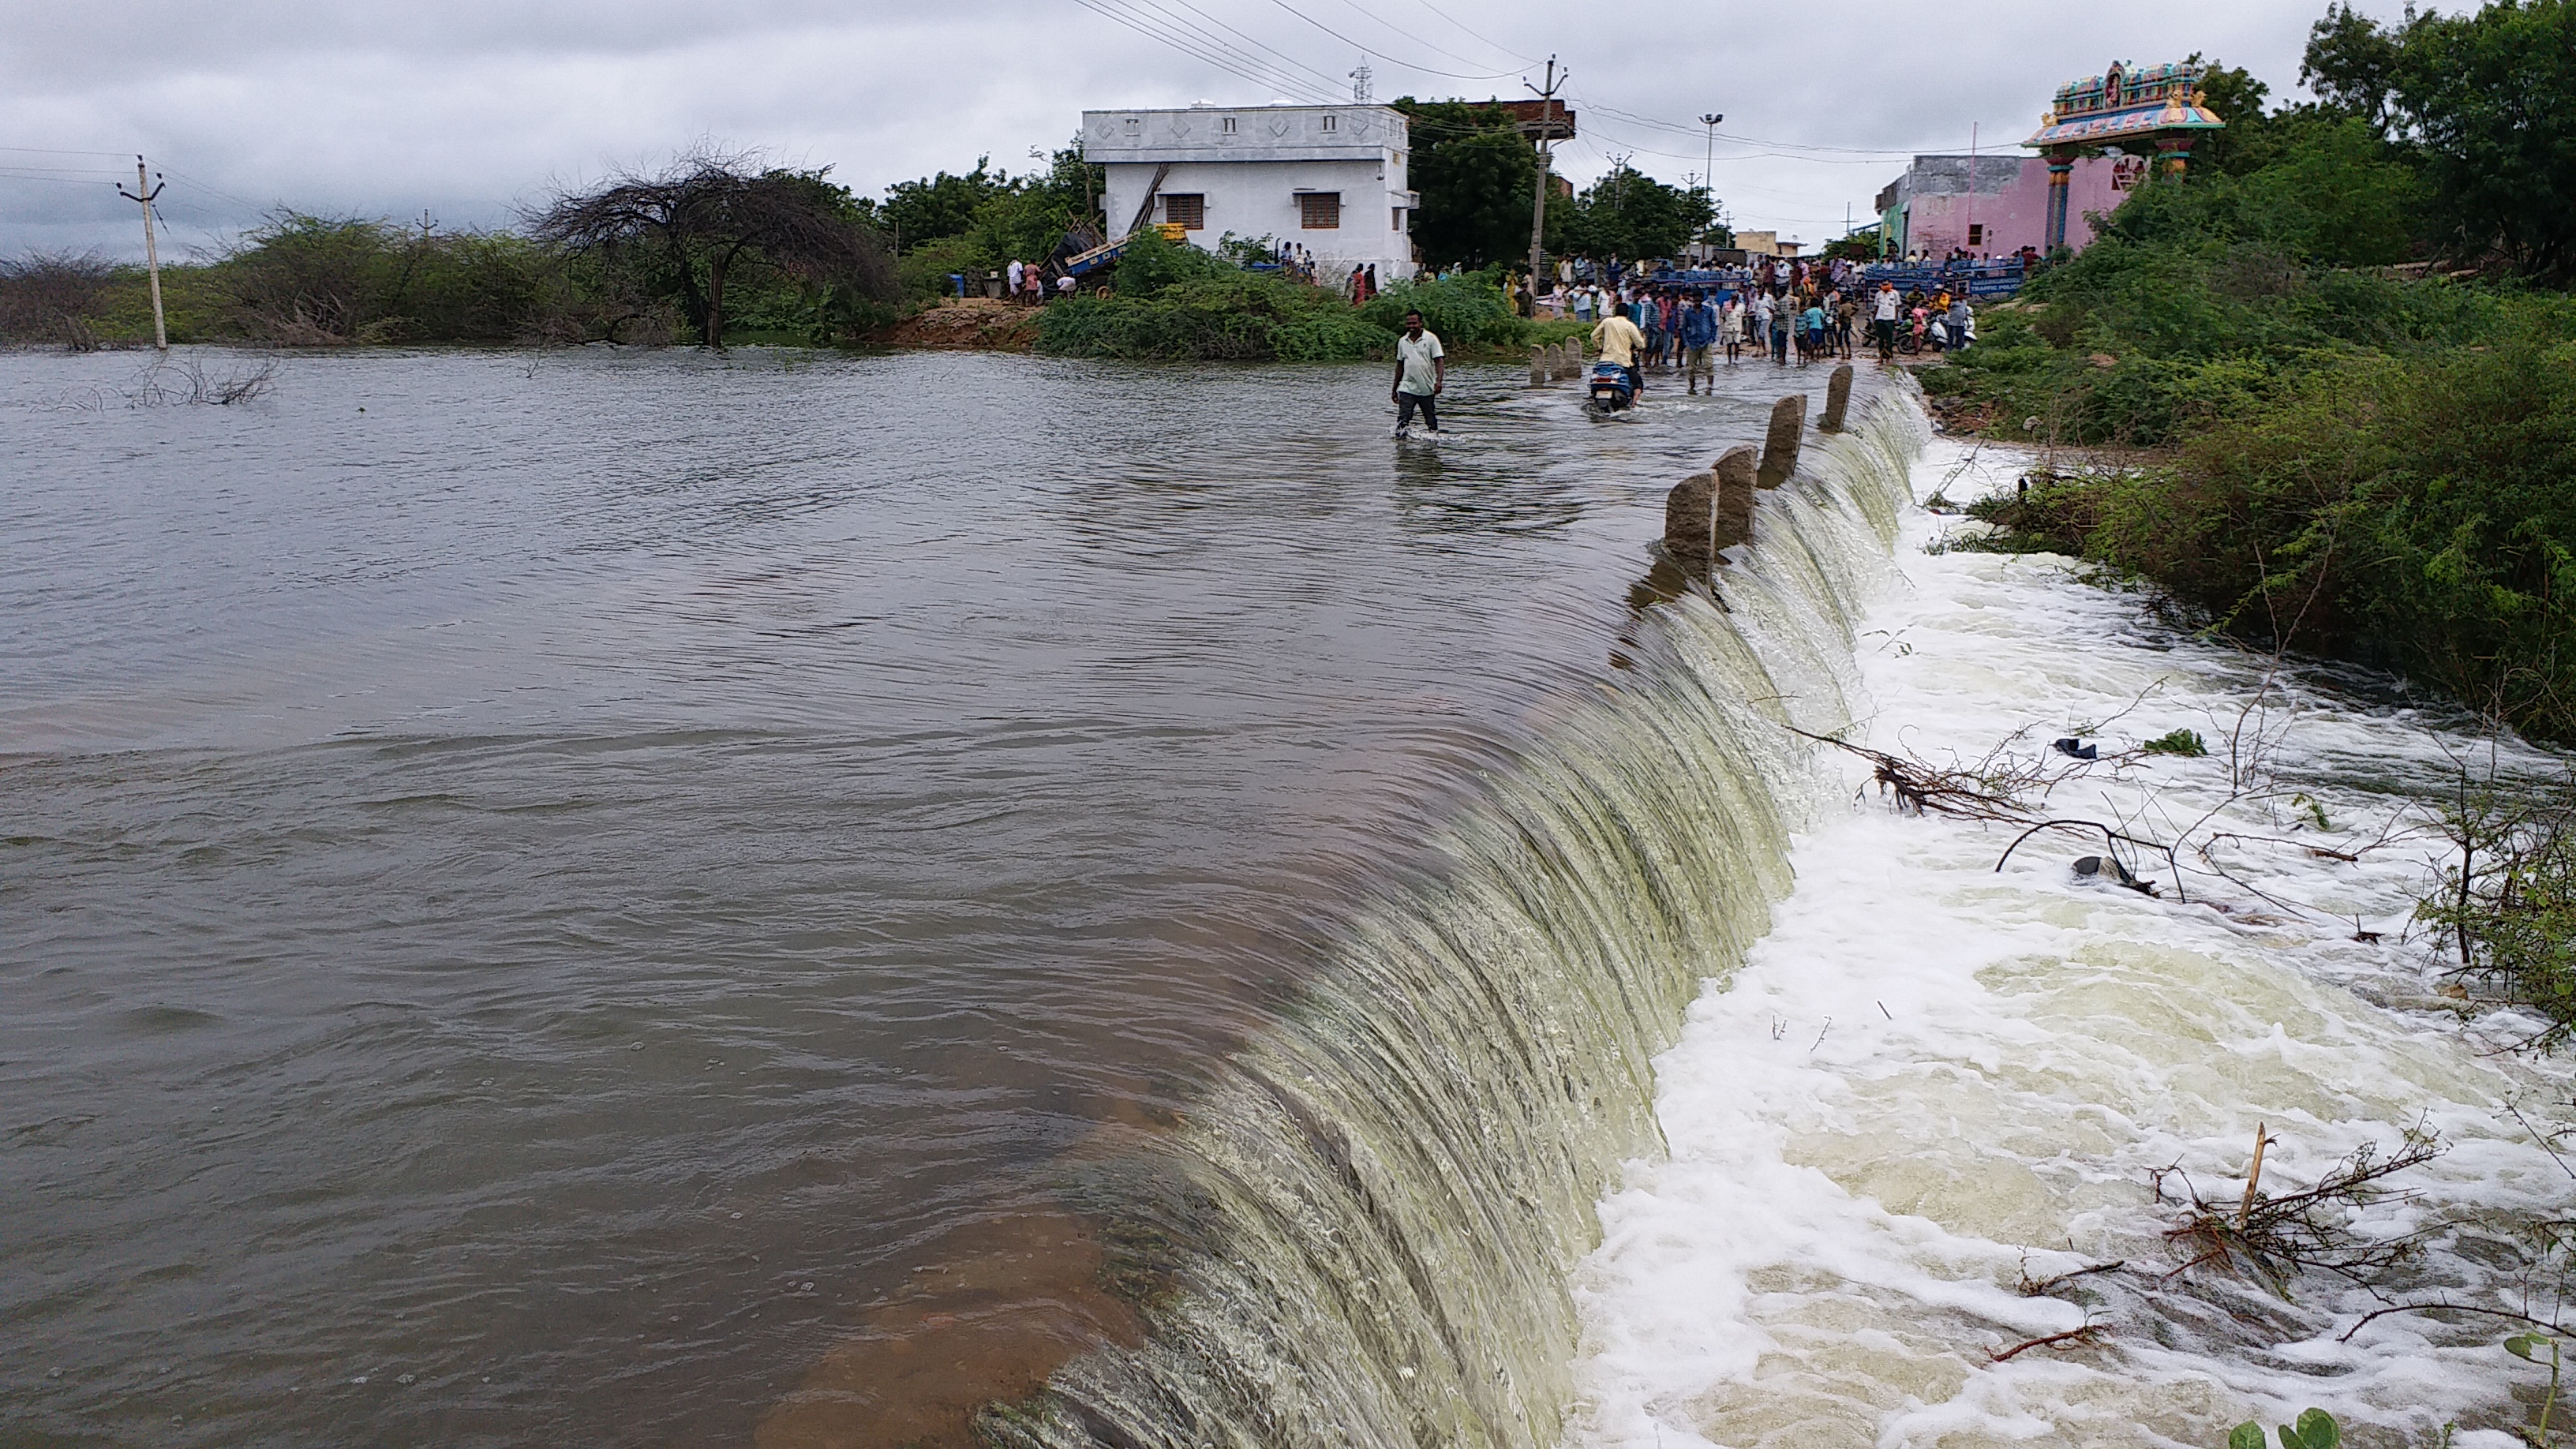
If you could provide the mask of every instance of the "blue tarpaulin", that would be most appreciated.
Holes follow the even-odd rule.
[[[1929,295],[1946,288],[1957,293],[1964,282],[1967,295],[1973,298],[2016,295],[2024,282],[2024,268],[2018,260],[1949,266],[1909,266],[1894,264],[1872,264],[1863,269],[1866,289],[1874,290],[1881,281],[1893,281],[1900,293],[1919,290]]]

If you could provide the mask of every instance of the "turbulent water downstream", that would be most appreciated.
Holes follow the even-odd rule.
[[[0,580],[0,1130],[1,1419],[29,1444],[952,1444],[1162,1446],[2216,1443],[2237,1418],[2323,1404],[2368,1433],[2507,1423],[2530,1382],[2484,1332],[2395,1317],[2337,1344],[2364,1300],[2161,1289],[2144,1273],[2024,1298],[2017,1278],[2168,1251],[2145,1171],[2176,1162],[2222,1193],[2261,1121],[2294,1180],[2421,1119],[2454,1145],[2364,1227],[2438,1226],[2400,1290],[2492,1296],[2515,1278],[2506,1219],[2563,1194],[2563,1175],[2497,1105],[2546,1099],[2553,1079],[2439,1015],[2420,949],[2397,938],[2426,850],[2371,843],[2474,742],[2399,702],[2310,678],[2270,695],[2268,766],[2309,804],[2240,798],[2217,760],[2112,770],[2069,787],[2065,810],[2171,826],[2220,810],[2234,875],[2155,902],[2075,880],[2060,837],[1991,872],[2009,832],[1891,814],[1790,725],[1973,758],[2010,733],[2225,731],[2260,685],[2243,661],[2142,623],[2138,604],[2023,561],[1926,551],[1916,496],[2010,468],[1928,439],[1901,392],[1808,453],[1710,597],[1656,598],[1645,554],[1670,483],[1759,431],[1771,398],[1815,375],[1746,366],[1713,401],[1660,396],[1634,423],[1594,424],[1507,370],[1463,369],[1451,444],[1395,448],[1374,369],[1163,370],[990,357],[613,356],[418,354],[299,361],[253,409],[126,408],[131,360],[0,357],[13,566]],[[2097,1341],[1991,1362],[2008,1345],[2091,1322]]]

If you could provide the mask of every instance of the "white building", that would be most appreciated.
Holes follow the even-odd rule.
[[[1416,269],[1409,222],[1420,198],[1407,187],[1408,132],[1405,116],[1384,106],[1356,105],[1089,111],[1083,114],[1084,159],[1106,166],[1105,224],[1110,237],[1122,236],[1142,225],[1169,222],[1185,227],[1188,240],[1212,251],[1224,235],[1297,244],[1313,256],[1322,279],[1331,280],[1358,265],[1376,265],[1381,282],[1408,276]]]

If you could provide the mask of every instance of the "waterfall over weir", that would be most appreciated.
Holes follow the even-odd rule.
[[[1672,1042],[1703,978],[1730,970],[1788,885],[1787,839],[1811,788],[1806,746],[1781,725],[1842,726],[1856,606],[1881,573],[1926,427],[1908,391],[1891,387],[1852,432],[1811,442],[1796,479],[1760,497],[1755,541],[1722,570],[1715,590],[1647,611],[1620,650],[1628,667],[1595,694],[1569,701],[1437,844],[1446,863],[1437,882],[1387,898],[1353,922],[1279,1021],[1240,1051],[1182,1124],[1147,1149],[1074,1165],[1074,1198],[1108,1227],[1109,1273],[1139,1304],[1148,1332],[1140,1347],[1095,1350],[1064,1364],[1033,1397],[987,1408],[980,1429],[1006,1445],[1295,1448],[1360,1445],[1552,1446],[1569,1400],[1576,1321],[1567,1273],[1597,1240],[1596,1202],[1623,1159],[1654,1149],[1652,1057]]]

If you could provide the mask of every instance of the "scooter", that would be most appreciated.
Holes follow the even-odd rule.
[[[1628,370],[1616,364],[1603,361],[1593,363],[1588,380],[1586,404],[1594,413],[1607,414],[1629,409],[1634,403],[1634,390]]]

